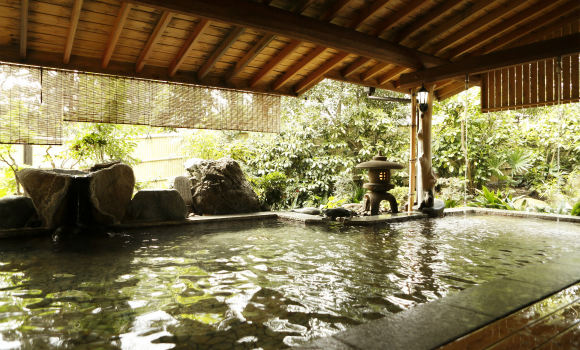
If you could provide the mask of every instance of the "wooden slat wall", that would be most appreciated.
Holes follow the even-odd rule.
[[[482,112],[487,112],[519,109],[517,108],[536,107],[558,104],[558,75],[556,71],[556,59],[549,59],[513,67],[496,70],[482,74],[482,80],[486,80],[485,85],[482,81]],[[562,57],[562,90],[561,103],[580,102],[580,56],[576,54]]]

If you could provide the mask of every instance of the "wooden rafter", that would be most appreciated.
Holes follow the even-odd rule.
[[[392,83],[393,82],[388,82],[380,86],[375,79],[370,79],[364,82],[360,78],[358,74],[354,74],[346,78],[342,76],[340,72],[336,70],[330,70],[325,76],[325,78],[345,82],[360,85],[370,86],[375,87],[381,89],[386,89],[390,90],[408,94],[410,89],[405,89],[399,88]]]
[[[483,11],[493,3],[487,0],[478,0],[470,6],[435,28],[429,31],[416,40],[412,41],[408,46],[417,49],[419,49],[430,43],[433,39],[443,35],[470,18],[470,16],[474,16]]]
[[[430,0],[413,0],[390,16],[381,22],[379,26],[370,31],[369,34],[375,36],[379,36],[388,30],[395,25],[401,20],[406,17],[411,15],[417,11],[418,11],[420,7]]]
[[[395,67],[395,68],[389,71],[377,79],[378,83],[382,85],[383,84],[391,80],[401,74],[407,71],[409,69],[406,67]]]
[[[254,87],[258,84],[281,62],[288,56],[297,50],[299,46],[303,43],[298,40],[294,40],[289,44],[273,59],[254,76],[251,81],[250,86]]]
[[[380,62],[361,75],[361,79],[362,81],[366,81],[374,77],[379,74],[379,73],[385,69],[390,66],[390,64],[382,62]]]
[[[314,72],[304,79],[298,84],[294,88],[295,93],[299,95],[312,87],[317,84],[320,80],[324,79],[324,77],[328,72],[332,70],[337,66],[341,64],[347,57],[348,59],[349,54],[345,52],[340,52],[334,57],[319,68]]]
[[[558,8],[515,30],[499,38],[470,54],[469,56],[474,56],[488,53],[509,44],[526,35],[543,26],[556,20],[558,20],[558,25],[564,25],[579,18],[580,18],[580,14],[577,9],[580,8],[580,2],[575,1],[571,1]],[[564,19],[560,17],[565,16]]]
[[[206,62],[199,70],[197,74],[198,79],[200,80],[204,79],[211,70],[224,55],[235,42],[244,32],[246,28],[240,27],[235,27],[234,29],[226,38],[212,55]]]
[[[401,75],[400,82],[400,86],[404,88],[409,88],[419,86],[423,83],[431,83],[456,77],[481,73],[487,71],[545,59],[565,55],[572,54],[580,52],[580,33],[579,33],[539,42],[501,51],[494,52],[480,56],[466,59],[437,67],[432,68]]]
[[[371,61],[371,60],[365,57],[361,57],[344,69],[341,73],[345,78],[348,77],[353,74],[360,69],[369,62]]]
[[[68,64],[69,63],[77,27],[81,12],[82,8],[83,0],[75,0],[74,2],[70,20],[68,30],[63,59],[64,64]]]
[[[295,65],[291,67],[288,71],[274,82],[272,86],[272,90],[277,90],[285,84],[296,75],[310,63],[318,57],[318,56],[329,48],[318,46],[304,58],[299,62]]]
[[[440,100],[444,100],[465,90],[465,84],[463,83],[456,83],[447,86],[438,90],[436,90],[437,95]]]
[[[326,11],[320,18],[321,21],[330,21],[335,18],[338,14],[345,10],[354,0],[339,0],[331,6],[331,8]]]
[[[512,0],[475,21],[458,31],[447,37],[428,49],[427,51],[435,54],[440,52],[451,45],[472,33],[488,25],[492,22],[511,13],[528,2],[528,0]]]
[[[137,73],[141,72],[145,65],[147,60],[153,51],[154,47],[162,36],[165,30],[173,16],[173,13],[168,11],[164,11],[157,25],[149,39],[140,56],[136,63],[136,67],[135,69]]]
[[[290,10],[291,12],[302,13],[305,9],[309,7],[310,5],[314,0],[300,0],[295,4],[294,4]]]
[[[127,0],[129,2],[186,15],[202,17],[242,27],[251,28],[262,32],[266,32],[323,46],[399,65],[403,65],[416,69],[435,66],[447,63],[444,59],[374,37],[353,30],[317,20],[312,18],[248,0],[215,0],[211,1],[199,0],[176,0],[172,1],[152,0]]]
[[[21,4],[20,13],[21,16],[20,21],[20,59],[26,59],[27,48],[28,28],[29,0],[21,0]]]
[[[578,11],[575,11],[570,15],[562,18],[555,21],[554,22],[542,27],[538,30],[523,37],[516,42],[514,42],[504,48],[510,48],[519,46],[534,42],[542,39],[547,35],[551,34],[565,27],[570,24],[577,23],[580,19]]]
[[[379,11],[383,9],[390,0],[378,0],[374,2],[364,10],[348,24],[347,28],[357,29],[367,20],[373,16]]]
[[[122,3],[122,4],[112,31],[103,56],[101,67],[103,68],[107,68],[123,28],[128,15],[133,5],[128,3]]]
[[[225,78],[225,81],[228,83],[233,79],[247,67],[252,60],[260,54],[262,50],[266,47],[275,39],[275,35],[269,34],[265,34],[252,48],[252,49],[247,52],[242,59],[240,59],[234,67],[228,73]]]
[[[393,40],[395,42],[401,43],[402,42],[416,32],[420,30],[432,22],[439,17],[443,15],[457,6],[463,2],[463,0],[447,0],[447,1],[430,10],[422,17],[397,33]]]
[[[539,13],[544,10],[547,10],[557,5],[559,1],[549,0],[543,0],[517,14],[516,14],[505,21],[497,25],[474,38],[455,48],[445,55],[446,58],[450,59],[454,58],[479,45],[484,42],[485,42],[527,20],[534,16],[534,14]]]
[[[169,76],[174,76],[189,54],[198,43],[203,33],[209,26],[210,22],[206,19],[201,19],[199,23],[195,27],[193,31],[186,42],[182,47],[172,62],[169,68]]]

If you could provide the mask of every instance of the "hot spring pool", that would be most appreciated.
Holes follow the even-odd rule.
[[[510,273],[522,266],[541,263],[580,249],[580,225],[482,215],[400,223],[378,228],[310,226],[275,221],[243,222],[145,229],[115,233],[111,238],[65,240],[55,243],[45,237],[24,240],[3,240],[0,245],[0,348],[5,349],[110,349],[275,349],[302,344],[312,339],[327,336],[353,326],[430,301]]]

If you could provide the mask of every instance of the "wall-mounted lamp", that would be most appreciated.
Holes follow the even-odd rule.
[[[421,89],[417,92],[417,101],[419,109],[422,113],[426,113],[427,112],[429,107],[428,102],[428,90],[425,89],[423,85],[422,85]]]
[[[364,91],[369,97],[372,96],[375,92],[375,87],[365,86],[364,87]]]

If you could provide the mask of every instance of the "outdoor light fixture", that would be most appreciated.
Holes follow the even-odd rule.
[[[372,96],[375,92],[375,87],[366,86],[364,87],[364,91],[369,97]]]
[[[428,110],[428,89],[427,91],[423,85],[422,85],[421,89],[417,92],[417,100],[419,108],[419,110],[423,113],[427,112]]]

